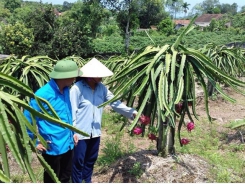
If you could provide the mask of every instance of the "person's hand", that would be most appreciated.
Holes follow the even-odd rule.
[[[78,136],[79,135],[75,134],[73,136],[75,147],[77,145],[78,141]]]
[[[137,116],[137,112],[134,112],[133,114],[133,118],[135,118]]]
[[[46,149],[40,142],[38,145],[37,143],[36,149],[40,152],[46,151]]]

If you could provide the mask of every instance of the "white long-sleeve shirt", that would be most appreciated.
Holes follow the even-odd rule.
[[[99,108],[97,107],[115,96],[108,90],[104,84],[100,83],[99,82],[94,91],[84,80],[80,80],[73,85],[70,91],[70,97],[72,109],[72,113],[73,125],[77,128],[85,132],[93,137],[97,137],[101,136],[101,124],[103,109],[103,107]],[[110,104],[113,110],[119,113],[128,118],[133,118],[133,113],[136,112],[134,108],[128,107],[119,100],[118,100]],[[91,137],[86,137],[79,134],[79,140],[84,139],[88,139]]]

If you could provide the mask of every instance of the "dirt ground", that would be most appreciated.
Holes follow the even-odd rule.
[[[93,177],[93,182],[112,183],[207,183],[214,182],[209,172],[212,166],[202,158],[195,155],[184,154],[182,155],[178,155],[178,160],[170,156],[166,158],[158,157],[156,150],[149,150],[149,148],[153,143],[146,138],[146,139],[135,140],[135,144],[138,148],[138,152],[120,159],[112,165],[99,170],[95,170]],[[245,98],[243,95],[235,93],[229,89],[225,89],[225,92],[238,101],[235,104],[224,100],[223,98],[219,97],[214,100],[209,100],[210,113],[212,120],[217,122],[218,124],[223,125],[227,124],[230,120],[243,119],[245,118]],[[196,111],[199,116],[206,118],[206,112],[204,104],[203,93],[197,90],[197,102]],[[136,177],[128,172],[132,169],[135,163],[140,163],[143,173],[140,177]],[[102,137],[101,149],[103,147],[103,141],[107,135],[105,131]],[[231,142],[235,134],[235,131],[229,133]],[[219,126],[221,132],[224,126]],[[235,141],[240,141],[237,138]]]

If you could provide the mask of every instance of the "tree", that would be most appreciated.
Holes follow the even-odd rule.
[[[184,5],[183,3],[182,8],[183,8],[186,15],[187,11],[188,9],[189,11],[189,7],[187,7],[191,5],[186,2],[184,2]]]
[[[222,14],[227,14],[225,13],[235,15],[237,13],[237,9],[238,7],[237,3],[234,3],[231,5],[227,3],[225,4],[221,4],[217,6],[220,10]]]
[[[207,13],[212,14],[219,13],[221,12],[220,7],[220,5],[219,0],[205,0],[201,3],[199,3],[194,6],[192,10],[194,13],[195,14],[205,14]]]
[[[150,28],[150,26],[154,25],[158,25],[163,19],[167,17],[167,13],[164,11],[164,7],[162,2],[159,0],[155,0],[151,1],[147,0],[139,0],[140,5],[138,11],[139,11],[139,15],[138,19],[139,19],[140,28]]]
[[[8,19],[8,23],[10,24],[14,24],[18,22],[25,24],[26,24],[26,20],[29,18],[29,14],[33,14],[31,13],[36,10],[34,9],[36,8],[32,9],[32,6],[23,6],[20,8],[16,8],[9,18]]]
[[[42,5],[39,7],[37,7],[30,12],[25,20],[25,24],[27,28],[33,29],[34,41],[32,48],[30,49],[28,54],[33,55],[31,56],[40,55],[49,55],[50,51],[52,51],[52,48],[50,43],[53,38],[55,30],[56,24],[56,17],[54,13],[54,9],[52,5],[48,4],[49,5]]]
[[[67,11],[58,18],[57,21],[58,26],[55,30],[55,33],[51,44],[53,49],[51,52],[51,56],[61,58],[72,55],[82,56],[86,56],[92,52],[92,39],[96,37],[96,36],[99,31],[99,27],[103,21],[106,16],[107,18],[108,12],[101,5],[101,4],[95,1],[83,1],[85,2],[78,1],[73,5],[71,9]]]
[[[139,5],[137,0],[125,0],[121,1],[113,0],[114,1],[108,0],[102,0],[102,4],[106,7],[113,11],[113,12],[117,13],[117,20],[122,33],[123,34],[125,35],[125,49],[126,53],[128,53],[129,47],[130,42],[131,30],[138,27],[139,26],[138,13]]]
[[[213,14],[214,12],[214,8],[216,8],[219,4],[219,0],[206,0],[202,2],[201,5],[203,13],[209,13]]]
[[[18,56],[22,56],[27,54],[31,48],[33,44],[34,40],[33,32],[32,29],[30,29],[26,28],[24,24],[20,23],[17,22],[16,24],[12,25],[7,25],[2,27],[1,41],[4,46],[4,53],[9,54],[14,54]]]
[[[63,2],[62,11],[64,12],[71,9],[73,4],[74,3],[70,3],[66,1]]]
[[[11,16],[11,12],[7,9],[2,7],[0,7],[0,22],[1,22],[5,21],[6,23],[6,19],[7,19]]]
[[[157,27],[158,30],[167,36],[171,35],[172,34],[174,30],[173,23],[172,19],[169,17],[166,18],[160,22],[158,26]]]
[[[203,14],[203,9],[201,5],[201,3],[198,3],[192,8],[191,12],[192,10],[192,15],[199,15]]]
[[[245,12],[245,6],[242,6],[240,11],[241,13]]]
[[[176,19],[176,14],[180,12],[182,8],[183,2],[183,0],[167,0],[165,4],[165,5],[172,13],[172,18],[175,19]]]
[[[9,9],[9,10],[12,14],[16,8],[20,8],[21,6],[21,0],[4,0],[4,8]]]
[[[231,13],[233,15],[235,15],[237,13],[238,7],[237,3],[233,3],[231,6],[230,14]]]

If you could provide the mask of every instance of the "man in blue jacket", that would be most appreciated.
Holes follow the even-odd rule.
[[[48,164],[49,164],[56,174],[61,183],[66,183],[70,181],[72,167],[72,163],[74,144],[77,144],[78,139],[76,135],[72,131],[67,128],[64,128],[59,125],[40,118],[35,116],[39,134],[46,140],[48,144],[48,148],[46,148],[38,141],[36,145],[36,149],[43,153],[42,155]],[[62,60],[58,61],[50,75],[51,80],[37,91],[36,95],[45,99],[50,103],[58,115],[61,120],[66,123],[72,125],[72,116],[70,98],[69,92],[69,88],[72,84],[77,76],[81,75],[81,74],[76,63],[70,60]],[[44,171],[44,183],[52,183],[54,182],[46,171]],[[30,104],[33,108],[42,113],[42,111],[35,101],[35,99],[31,99]],[[25,110],[24,113],[29,122],[32,123],[32,119],[29,111]],[[48,107],[44,105],[45,109],[49,111]]]

